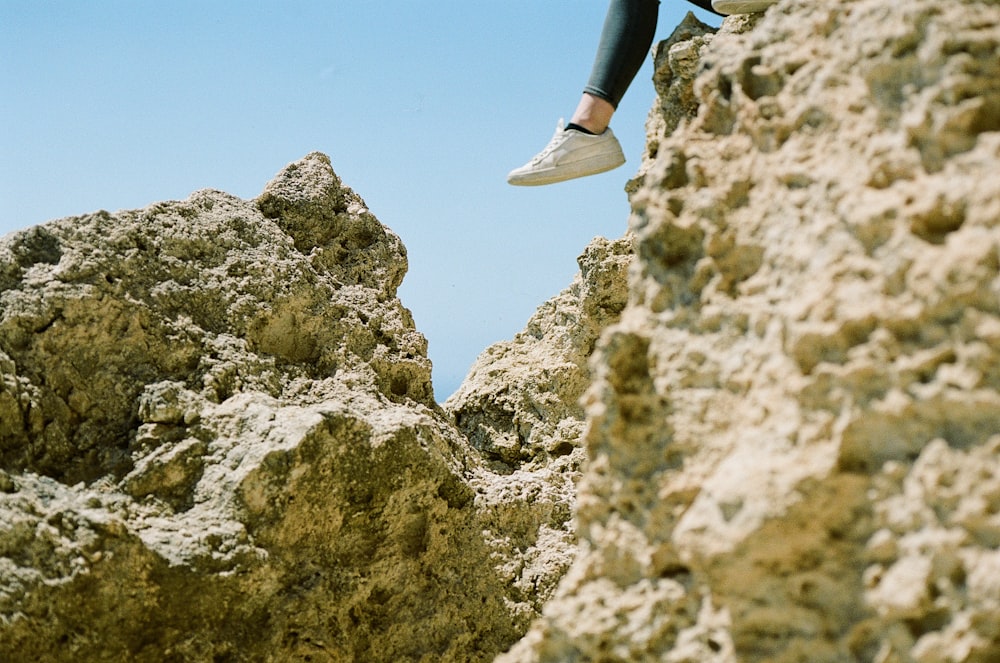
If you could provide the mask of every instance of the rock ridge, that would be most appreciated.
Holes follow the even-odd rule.
[[[254,201],[208,190],[138,210],[96,213],[52,222],[0,238],[0,657],[6,661],[325,660],[490,660],[521,636],[569,563],[572,540],[572,483],[565,471],[541,465],[501,475],[491,470],[434,400],[426,341],[395,294],[407,269],[404,245],[335,174],[327,156],[315,152],[283,169]]]
[[[598,342],[585,401],[587,462],[578,486],[578,557],[526,637],[497,661],[846,662],[976,662],[1000,660],[1000,456],[1000,343],[1000,112],[1000,6],[992,2],[918,0],[894,7],[870,0],[829,3],[783,0],[760,16],[728,18],[714,36],[683,25],[686,35],[657,52],[657,100],[650,115],[648,152],[639,176],[630,185],[635,253],[626,308]]]

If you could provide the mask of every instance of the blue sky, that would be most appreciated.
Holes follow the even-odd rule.
[[[604,1],[554,0],[383,0],[192,1],[0,0],[0,234],[72,214],[143,207],[159,200],[182,199],[197,189],[214,188],[252,199],[284,165],[316,150],[328,153],[339,176],[364,198],[376,217],[400,235],[409,252],[410,269],[399,295],[428,339],[438,400],[452,394],[481,350],[520,331],[537,306],[567,286],[577,270],[575,259],[594,236],[620,237],[625,230],[629,211],[623,185],[635,172],[642,153],[645,117],[654,97],[647,61],[611,123],[629,159],[625,166],[608,174],[547,187],[519,188],[506,185],[505,174],[544,147],[560,117],[570,117],[586,81],[607,6]],[[719,20],[683,2],[664,0],[656,39],[664,39],[688,9],[715,26]]]

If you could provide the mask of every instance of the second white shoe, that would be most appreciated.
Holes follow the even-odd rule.
[[[712,0],[712,8],[717,12],[724,15],[747,14],[763,12],[769,7],[777,2],[777,0]]]
[[[599,135],[588,134],[574,129],[565,129],[561,119],[554,135],[545,149],[525,165],[510,172],[507,179],[508,184],[526,186],[549,184],[600,173],[613,169],[625,163],[625,158],[619,142],[610,129]]]

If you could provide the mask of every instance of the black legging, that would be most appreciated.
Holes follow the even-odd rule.
[[[635,76],[648,56],[656,28],[659,0],[611,0],[601,35],[591,76],[584,91],[607,101],[616,109]],[[689,0],[692,4],[711,12],[710,0]]]

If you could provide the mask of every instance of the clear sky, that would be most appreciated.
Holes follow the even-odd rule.
[[[588,76],[607,5],[604,0],[381,0],[0,0],[0,234],[61,217],[94,211],[139,208],[160,200],[183,199],[197,189],[213,188],[251,199],[287,164],[315,150],[328,154],[338,175],[363,198],[379,220],[400,235],[409,252],[410,269],[399,295],[428,339],[437,399],[444,400],[458,386],[478,354],[493,342],[513,338],[540,304],[567,286],[577,270],[575,259],[594,236],[621,237],[629,212],[623,184],[636,172],[643,149],[645,116],[654,98],[649,61],[639,74],[612,123],[629,162],[611,173],[547,187],[517,188],[505,184],[505,173],[527,161],[548,142],[559,118],[571,115]],[[663,0],[656,39],[666,38],[688,9],[715,26],[719,20],[679,0]]]

